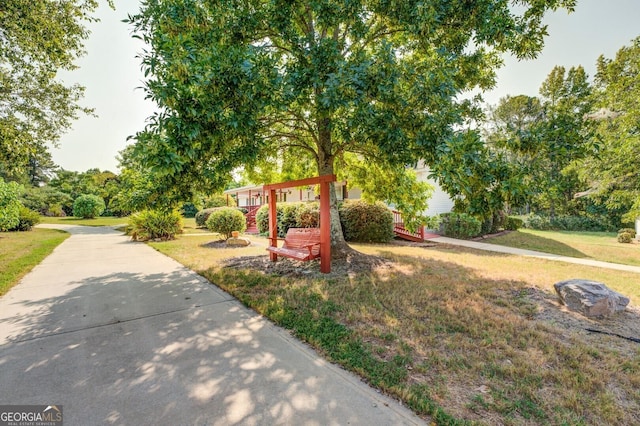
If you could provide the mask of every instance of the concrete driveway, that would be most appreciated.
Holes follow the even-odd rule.
[[[375,392],[354,376],[322,360],[312,351],[201,277],[142,243],[136,243],[109,228],[65,227],[72,235],[6,295],[0,299],[0,404],[57,404],[63,406],[65,425],[235,425],[273,425],[278,424],[313,425],[352,424],[375,425],[422,424],[422,420],[395,402]]]

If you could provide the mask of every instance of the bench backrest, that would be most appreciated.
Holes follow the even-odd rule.
[[[320,228],[289,228],[285,237],[284,244],[284,248],[304,248],[310,244],[316,244],[312,249],[313,256],[318,256],[320,249],[319,245],[320,239]]]

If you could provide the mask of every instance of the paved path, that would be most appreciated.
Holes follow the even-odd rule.
[[[445,237],[434,236],[426,239],[434,242],[443,243],[471,248],[481,250],[538,258],[576,264],[630,272],[640,273],[640,267],[613,263],[589,259],[569,257],[530,250],[509,247],[486,243],[476,241],[462,240]]]
[[[375,392],[354,376],[322,360],[315,353],[196,274],[144,244],[135,242],[108,228],[65,226],[72,235],[6,295],[0,299],[0,404],[57,404],[63,406],[65,425],[274,425],[278,424],[307,425],[374,425],[423,424],[421,420],[395,402]]]

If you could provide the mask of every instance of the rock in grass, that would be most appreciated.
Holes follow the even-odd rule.
[[[610,289],[604,284],[599,282],[581,279],[573,279],[560,282],[553,285],[561,300],[570,310],[578,312],[590,318],[607,317],[624,310],[629,303],[630,299],[621,294]]]
[[[242,247],[247,246],[251,244],[250,240],[249,240],[245,238],[232,238],[234,237],[227,239],[226,244],[228,245],[226,246],[238,247]]]

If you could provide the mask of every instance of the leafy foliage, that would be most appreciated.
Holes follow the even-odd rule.
[[[623,243],[631,243],[631,242],[633,238],[631,233],[626,232],[622,232],[617,235],[617,238],[618,242]]]
[[[340,204],[340,219],[346,241],[363,242],[388,242],[394,238],[393,225],[393,215],[389,209],[382,203],[368,203],[364,201],[346,201]]]
[[[607,217],[603,217],[571,216],[565,215],[552,218],[544,216],[530,215],[525,222],[525,227],[530,229],[543,230],[585,231],[606,232],[612,232],[617,228],[609,221]]]
[[[505,220],[504,228],[505,230],[516,231],[524,226],[524,220],[521,219],[516,217],[507,217],[506,222]]]
[[[16,227],[19,223],[21,205],[18,198],[22,188],[14,182],[5,183],[3,179],[0,178],[0,232],[7,231]]]
[[[624,233],[628,233],[631,234],[631,237],[634,238],[636,237],[636,230],[632,228],[624,228],[619,230],[618,229],[618,234]]]
[[[91,113],[89,109],[83,108],[78,105],[84,89],[77,85],[68,86],[56,78],[58,70],[71,70],[76,68],[75,60],[83,54],[83,41],[90,35],[83,23],[93,20],[90,15],[98,5],[97,0],[38,0],[24,1],[8,0],[3,2],[0,15],[0,112],[0,169],[10,173],[25,171],[33,154],[47,152],[47,143],[56,143],[62,133],[68,128],[79,112]]]
[[[20,206],[19,213],[19,220],[18,225],[8,230],[13,231],[30,231],[34,226],[40,222],[40,216],[38,213],[31,210],[23,206]]]
[[[50,186],[45,186],[43,187],[34,187],[26,188],[20,198],[21,203],[26,207],[30,209],[38,212],[43,215],[50,215],[54,216],[65,207],[71,212],[72,211],[73,199],[70,195]]]
[[[521,95],[504,97],[491,112],[492,127],[488,133],[487,138],[491,150],[500,155],[507,161],[514,174],[520,179],[523,190],[519,197],[509,200],[509,207],[525,207],[554,217],[557,213],[566,214],[572,213],[574,194],[584,187],[573,164],[594,153],[597,147],[593,142],[591,127],[585,117],[592,107],[591,88],[583,68],[579,66],[568,70],[563,67],[555,67],[541,85],[539,98]]]
[[[155,210],[145,210],[131,215],[129,219],[129,224],[126,232],[131,236],[133,240],[141,241],[154,240],[158,239],[163,240],[169,240],[174,239],[176,235],[182,232],[183,220],[179,212],[175,211],[168,212]]]
[[[482,223],[476,218],[470,215],[463,213],[448,213],[446,214],[441,214],[441,224],[443,228],[444,235],[449,237],[466,239],[479,235],[481,232]]]
[[[140,13],[129,17],[135,35],[151,47],[142,57],[148,97],[156,102],[160,111],[150,118],[149,125],[135,136],[134,158],[141,169],[151,173],[155,194],[181,195],[190,192],[194,185],[209,189],[222,188],[234,168],[280,158],[292,174],[320,175],[342,173],[336,166],[358,163],[390,173],[396,182],[414,186],[397,188],[399,195],[390,201],[404,208],[411,224],[418,224],[421,207],[405,194],[424,200],[428,194],[410,191],[427,189],[402,176],[405,167],[423,158],[431,165],[440,160],[437,148],[456,135],[456,127],[479,114],[479,108],[459,95],[470,90],[492,88],[501,52],[511,52],[520,58],[533,57],[542,49],[546,27],[541,20],[547,10],[565,7],[571,11],[576,0],[544,0],[523,3],[522,13],[513,12],[509,2],[382,2],[376,1],[338,2],[330,0],[288,2],[253,0],[241,2],[203,2],[196,0],[143,1]],[[341,243],[336,197],[331,193],[333,244]],[[303,168],[299,164],[315,164],[316,172]]]
[[[640,36],[632,41],[630,45],[622,47],[613,59],[608,59],[602,56],[598,59],[594,85],[595,89],[596,107],[601,109],[591,116],[596,126],[597,137],[603,143],[599,153],[583,162],[580,169],[581,175],[590,185],[592,192],[589,197],[612,212],[620,211],[624,213],[623,222],[630,223],[640,216],[640,176],[637,158],[640,151],[640,87]]]
[[[91,194],[84,194],[86,195],[81,195],[75,199],[73,206],[73,214],[75,217],[86,218],[94,218],[101,215],[105,209],[105,205],[104,201],[101,197]]]
[[[210,231],[218,233],[222,235],[227,239],[231,237],[233,231],[244,232],[246,229],[246,220],[244,215],[237,209],[228,207],[216,208],[211,214],[206,221],[206,226]]]

